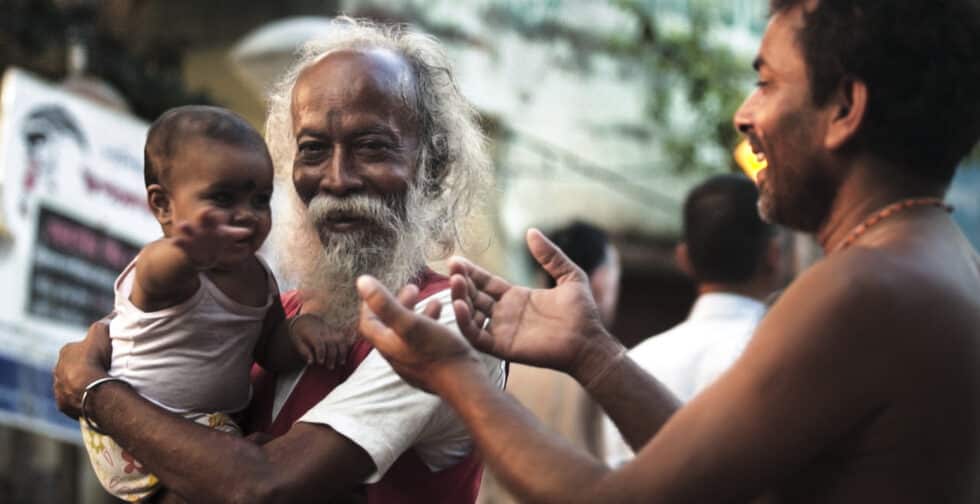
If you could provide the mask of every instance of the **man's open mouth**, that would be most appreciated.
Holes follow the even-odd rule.
[[[759,145],[754,139],[749,138],[749,142],[753,153],[757,161],[761,164],[766,164],[767,162],[766,156],[763,150]]]

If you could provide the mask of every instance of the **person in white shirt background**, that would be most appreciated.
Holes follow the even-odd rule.
[[[720,175],[708,179],[691,190],[685,201],[683,211],[683,236],[675,251],[677,265],[696,282],[698,297],[685,321],[663,333],[650,337],[629,351],[628,355],[648,372],[657,377],[680,400],[686,402],[711,383],[738,358],[766,311],[764,300],[783,284],[781,239],[778,228],[762,221],[757,210],[758,192],[754,184],[742,175]],[[613,468],[633,458],[633,452],[608,417],[603,417],[601,431],[603,451],[606,460]]]

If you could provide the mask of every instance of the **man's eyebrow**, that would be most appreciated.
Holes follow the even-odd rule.
[[[356,129],[347,135],[352,136],[381,135],[389,137],[393,140],[398,139],[398,132],[387,125],[381,124],[371,125]],[[295,138],[300,138],[305,136],[322,139],[326,137],[321,130],[311,128],[303,128],[296,133]]]
[[[316,138],[322,138],[325,136],[319,131],[314,129],[308,128],[303,128],[295,134],[295,138],[300,138],[304,136],[308,136]]]
[[[394,139],[398,136],[396,131],[390,127],[384,124],[376,124],[359,128],[352,133],[354,136],[359,136],[375,134],[388,136]]]

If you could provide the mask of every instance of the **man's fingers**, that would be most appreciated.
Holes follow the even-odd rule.
[[[416,304],[419,292],[418,287],[413,284],[407,284],[400,289],[397,295],[398,302],[403,306],[409,309],[413,309],[414,305]]]
[[[469,339],[476,337],[483,328],[483,321],[485,317],[480,316],[479,312],[474,313],[470,307],[466,303],[461,300],[453,300],[453,309],[457,324],[464,335]],[[477,320],[478,316],[480,320]]]
[[[564,254],[562,250],[537,229],[531,227],[526,234],[526,239],[529,250],[535,259],[551,277],[555,279],[558,284],[573,280],[583,282],[586,278],[584,272]]]
[[[413,312],[402,306],[400,302],[393,297],[389,291],[374,278],[368,275],[362,275],[357,280],[357,288],[360,296],[370,310],[385,326],[389,327],[399,334],[406,334],[414,323]]]
[[[96,358],[99,364],[108,369],[111,362],[112,348],[109,333],[109,323],[104,319],[91,324],[86,335],[86,339],[91,343],[93,349],[96,354]]]
[[[361,306],[360,316],[358,326],[359,333],[364,337],[377,349],[386,356],[397,349],[400,342],[400,337],[385,324],[369,307],[366,300]]]
[[[499,299],[507,291],[511,288],[511,284],[504,280],[475,265],[463,258],[459,257],[452,257],[449,262],[450,273],[462,275],[474,284],[475,288],[485,293],[494,299]]]
[[[471,284],[465,276],[460,274],[452,274],[450,278],[450,287],[451,297],[454,301],[458,300],[466,304],[468,308],[472,309],[472,300],[470,294],[470,286]]]
[[[476,288],[476,286],[463,275],[455,274],[450,278],[450,283],[451,295],[454,300],[461,300],[467,303],[471,309],[489,314],[492,310],[496,300],[492,297]]]
[[[461,333],[476,349],[488,352],[492,338],[483,326],[483,321],[487,320],[481,317],[479,322],[474,318],[465,302],[456,299],[453,303],[454,313]]]
[[[422,313],[429,318],[434,320],[438,320],[441,315],[443,307],[441,302],[434,299],[428,302],[424,308]]]

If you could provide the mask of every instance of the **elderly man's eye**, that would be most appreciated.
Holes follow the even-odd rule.
[[[307,161],[319,159],[326,153],[327,149],[324,143],[320,142],[308,141],[306,142],[302,142],[298,145],[297,150],[298,157],[302,160]]]
[[[299,152],[313,152],[322,151],[324,146],[319,142],[303,142],[298,145]]]
[[[381,158],[389,156],[393,149],[392,145],[386,142],[378,141],[368,141],[357,144],[356,149],[358,155],[368,158]]]

